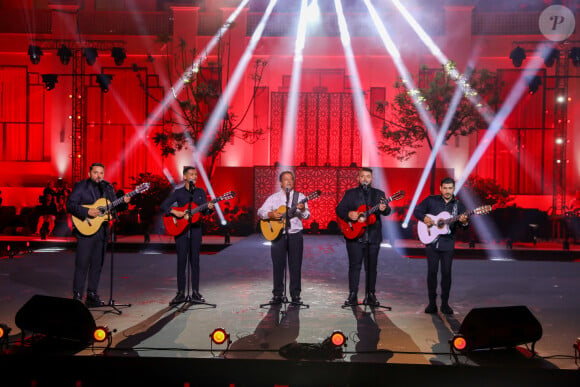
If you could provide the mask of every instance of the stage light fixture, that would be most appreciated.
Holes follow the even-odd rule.
[[[111,82],[113,78],[113,75],[107,74],[97,74],[96,79],[97,82],[103,93],[107,93],[109,91],[109,87]]]
[[[99,326],[94,329],[93,334],[93,338],[94,342],[102,343],[103,342],[107,340],[108,341],[108,345],[110,345],[112,340],[112,334],[108,327],[104,326]]]
[[[73,55],[71,50],[66,46],[63,43],[57,52],[57,56],[60,58],[60,62],[64,65],[68,65]]]
[[[84,57],[85,55],[86,63],[89,65],[94,65],[98,56],[98,50],[92,47],[86,47],[82,49],[83,53]]]
[[[579,67],[580,65],[580,47],[574,47],[570,50],[569,55],[569,59],[571,59],[575,67]]]
[[[548,67],[552,67],[554,64],[557,58],[559,58],[560,52],[560,50],[553,48],[546,50],[543,55],[544,60],[544,64]]]
[[[542,78],[538,75],[534,75],[536,76],[531,77],[528,82],[529,94],[532,95],[536,93],[541,85],[542,85]]]
[[[227,345],[229,346],[230,341],[230,337],[228,333],[222,328],[217,328],[210,334],[211,342],[217,345],[221,345],[228,341]]]
[[[43,54],[42,49],[38,46],[33,45],[29,45],[28,52],[28,54],[30,58],[31,63],[35,65],[39,64],[41,57]]]
[[[11,328],[10,328],[5,324],[0,324],[0,349],[1,349],[8,343],[8,339]]]
[[[450,342],[451,349],[452,351],[461,352],[465,351],[468,347],[468,343],[466,339],[463,335],[459,334],[455,335],[454,335]]]
[[[45,85],[45,90],[49,91],[54,89],[56,84],[58,81],[58,75],[56,74],[42,74],[42,81]]]
[[[336,330],[331,334],[330,338],[330,342],[336,347],[339,347],[346,346],[346,338],[344,334],[340,331]]]
[[[526,54],[524,49],[519,46],[518,46],[512,50],[509,57],[512,61],[513,65],[516,67],[521,67],[523,63],[523,60],[527,59],[526,58]]]
[[[566,98],[564,96],[560,95],[556,97],[556,102],[560,103],[564,103],[566,100]]]
[[[124,48],[120,47],[113,47],[111,50],[111,57],[113,57],[116,65],[119,66],[123,65],[124,61],[125,60],[127,56]]]

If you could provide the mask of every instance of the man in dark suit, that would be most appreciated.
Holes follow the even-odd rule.
[[[436,297],[438,270],[441,265],[441,312],[445,314],[453,314],[453,310],[448,303],[451,284],[451,271],[455,245],[455,234],[458,227],[467,228],[468,224],[468,217],[464,214],[466,210],[465,206],[457,200],[454,194],[455,186],[454,180],[449,177],[442,179],[440,189],[442,195],[431,195],[424,199],[415,209],[413,213],[416,219],[423,222],[428,226],[432,226],[435,222],[429,215],[435,216],[445,211],[454,216],[460,215],[458,221],[450,226],[450,234],[441,235],[432,243],[425,246],[428,266],[427,284],[428,288],[428,298],[429,302],[425,310],[425,313],[433,314],[437,313]]]
[[[175,236],[177,255],[177,294],[169,304],[172,305],[188,301],[185,294],[186,280],[185,272],[188,261],[191,269],[192,302],[205,302],[205,300],[199,292],[200,264],[200,254],[202,239],[202,234],[201,221],[188,226],[181,234]],[[184,186],[175,190],[160,206],[161,211],[167,216],[174,216],[178,218],[188,217],[185,212],[172,208],[186,206],[191,201],[195,206],[191,208],[207,203],[207,196],[205,191],[201,188],[195,186],[197,179],[197,170],[191,166],[187,166],[183,168],[183,176]],[[214,207],[213,203],[210,202],[207,209],[202,213],[208,215]]]
[[[89,307],[97,307],[105,305],[97,293],[109,232],[109,223],[104,221],[98,231],[92,235],[84,235],[74,228],[73,233],[77,239],[77,245],[73,286],[73,299],[82,300],[84,285],[88,275],[87,293],[85,304]],[[104,180],[104,165],[100,163],[93,163],[89,169],[89,177],[77,183],[69,197],[66,206],[69,213],[82,220],[99,216],[101,212],[95,208],[86,208],[82,206],[92,204],[100,198],[105,198],[112,202],[116,199],[112,186]],[[130,202],[130,197],[124,196],[125,203]]]
[[[364,206],[365,210],[379,204],[376,222],[366,227],[362,236],[355,239],[346,239],[346,244],[349,260],[349,295],[344,305],[353,306],[358,304],[357,296],[359,285],[361,267],[364,261],[366,273],[366,283],[364,304],[375,306],[379,305],[375,295],[378,255],[382,238],[382,226],[379,214],[384,216],[389,215],[391,208],[386,204],[380,202],[385,200],[385,192],[370,186],[373,178],[372,169],[363,167],[359,171],[358,177],[359,183],[358,187],[347,190],[336,208],[336,215],[347,222],[367,221],[360,217],[359,207]]]

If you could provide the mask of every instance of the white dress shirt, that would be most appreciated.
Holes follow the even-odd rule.
[[[264,220],[269,219],[268,212],[275,211],[281,206],[287,206],[287,198],[284,191],[280,191],[268,197],[262,206],[258,209],[257,213],[260,218]],[[310,216],[310,212],[306,201],[304,212],[296,209],[295,215],[290,220],[290,227],[288,231],[291,234],[299,232],[303,229],[302,219],[308,219]],[[294,195],[294,189],[289,194],[288,207],[292,207],[292,202]],[[305,199],[305,195],[301,193],[298,193],[298,202]],[[286,233],[284,229],[282,233]]]

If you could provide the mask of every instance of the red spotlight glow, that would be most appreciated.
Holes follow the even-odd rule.
[[[0,325],[0,340],[5,337],[6,331],[3,325]]]
[[[331,338],[330,338],[333,345],[337,347],[343,346],[345,344],[346,340],[346,338],[343,333],[339,331],[336,331],[332,333]]]
[[[229,336],[226,331],[222,328],[218,328],[214,330],[210,336],[211,340],[216,344],[219,345],[223,344],[227,339],[228,341]]]
[[[467,347],[467,340],[461,335],[456,335],[458,336],[454,336],[451,343],[453,348],[458,351],[464,351]]]

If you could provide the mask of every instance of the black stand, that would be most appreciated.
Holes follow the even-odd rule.
[[[260,308],[282,305],[284,306],[284,310],[281,312],[282,314],[286,313],[288,304],[302,308],[308,309],[309,305],[302,302],[298,302],[288,301],[287,294],[287,268],[289,264],[289,239],[288,235],[289,225],[290,220],[289,211],[289,192],[287,192],[286,210],[284,215],[285,217],[285,231],[284,235],[285,243],[285,248],[286,254],[284,258],[285,262],[284,267],[284,279],[283,283],[284,287],[284,291],[281,302],[277,302],[271,301],[267,303],[260,304]]]
[[[110,288],[109,299],[107,303],[100,307],[109,307],[112,309],[103,313],[114,313],[118,315],[122,315],[122,311],[118,308],[127,308],[133,306],[130,304],[122,304],[116,303],[113,297],[114,269],[114,255],[116,238],[115,227],[116,227],[115,220],[112,215],[111,211],[114,210],[110,207],[110,203],[106,196],[104,195],[106,200],[107,206],[107,212],[108,222],[110,222],[110,231],[111,229],[110,238],[111,253],[110,256],[111,257],[110,264]],[[106,252],[107,241],[106,238],[104,242],[103,254],[107,253]]]
[[[187,229],[188,237],[188,255],[185,263],[186,265],[186,290],[185,299],[183,302],[172,305],[172,307],[181,304],[181,306],[177,309],[182,312],[189,310],[189,306],[196,305],[204,305],[208,306],[212,308],[216,308],[217,304],[209,303],[201,300],[197,300],[193,298],[192,274],[191,272],[190,263],[192,260],[192,218],[191,214],[192,208],[194,187],[190,184],[189,190],[190,196],[188,204],[188,231]]]

